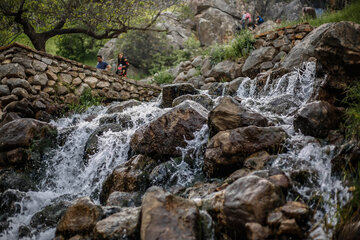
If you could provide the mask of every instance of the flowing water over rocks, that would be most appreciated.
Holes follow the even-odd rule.
[[[78,114],[56,120],[51,123],[57,127],[59,135],[59,146],[46,154],[46,167],[45,176],[37,187],[37,191],[19,192],[15,199],[17,208],[12,216],[8,218],[9,227],[0,235],[0,239],[52,239],[55,234],[56,220],[47,221],[49,224],[38,227],[34,221],[39,218],[39,211],[56,216],[53,212],[62,212],[70,202],[79,197],[90,196],[98,204],[102,184],[115,168],[129,159],[132,154],[130,147],[131,138],[137,130],[170,110],[159,108],[159,102],[146,103],[128,108],[121,112],[106,113],[109,107],[95,107],[80,115]],[[273,126],[282,128],[288,136],[285,143],[285,149],[266,165],[269,169],[280,168],[291,179],[293,187],[287,197],[289,202],[300,198],[310,203],[310,209],[315,210],[315,215],[311,222],[313,239],[326,239],[331,236],[331,232],[326,232],[326,224],[336,225],[336,205],[345,203],[349,197],[347,190],[339,179],[332,176],[331,171],[331,160],[335,153],[335,146],[328,145],[325,141],[303,135],[295,131],[293,125],[294,113],[316,95],[321,80],[315,77],[316,66],[315,62],[307,62],[300,69],[273,80],[268,76],[265,83],[259,79],[244,79],[240,85],[236,95],[241,99],[241,105],[266,117]],[[191,187],[195,182],[208,180],[203,172],[204,155],[209,136],[209,129],[206,123],[199,131],[195,132],[193,140],[186,140],[186,146],[176,149],[181,153],[181,157],[173,157],[154,168],[149,176],[151,185],[159,185],[174,192],[182,188]],[[87,141],[91,136],[96,137],[93,144]],[[88,145],[93,147],[85,154]],[[255,225],[246,225],[247,229]],[[215,105],[219,102],[214,98]]]

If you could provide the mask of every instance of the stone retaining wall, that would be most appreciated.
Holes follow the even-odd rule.
[[[256,41],[254,45],[256,49],[264,47],[275,47],[277,54],[273,60],[272,58],[272,63],[281,62],[285,58],[292,48],[296,45],[311,32],[314,28],[310,24],[306,23],[302,23],[297,25],[280,28],[276,30],[262,33],[255,36]],[[273,66],[271,64],[264,65],[271,67]],[[266,70],[266,66],[265,68],[261,70]]]
[[[0,112],[13,101],[19,101],[23,99],[35,99],[39,96],[55,103],[77,103],[80,97],[86,88],[90,88],[93,95],[104,97],[106,101],[136,99],[142,101],[149,101],[158,96],[161,92],[161,88],[151,85],[144,84],[131,80],[126,80],[122,79],[110,72],[97,69],[65,58],[34,50],[30,48],[17,43],[8,46],[0,48],[0,99],[1,103],[0,108]]]

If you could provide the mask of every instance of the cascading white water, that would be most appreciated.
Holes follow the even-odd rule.
[[[47,154],[45,161],[47,165],[45,177],[39,187],[39,191],[27,192],[20,203],[21,212],[8,219],[10,222],[10,226],[5,233],[0,234],[0,239],[18,239],[18,228],[29,224],[33,215],[49,205],[62,200],[71,200],[83,196],[92,196],[98,204],[98,196],[102,183],[115,167],[128,159],[129,143],[132,134],[140,127],[169,110],[167,109],[159,109],[158,103],[147,103],[125,110],[117,119],[121,121],[121,116],[126,116],[133,125],[126,128],[119,132],[107,131],[98,138],[98,151],[87,160],[83,159],[85,145],[89,137],[100,125],[100,119],[114,115],[106,114],[107,107],[95,107],[80,115],[78,114],[52,122],[57,128],[60,135],[66,135],[65,143]],[[237,94],[242,100],[242,104],[253,111],[257,111],[271,120],[286,131],[289,137],[286,143],[287,152],[278,155],[272,163],[272,167],[280,168],[290,177],[294,170],[303,170],[313,177],[309,183],[295,188],[300,197],[308,201],[316,197],[320,197],[324,200],[315,215],[315,226],[319,226],[313,233],[314,239],[328,239],[332,233],[325,234],[324,222],[335,224],[336,220],[334,217],[336,204],[345,202],[349,196],[346,189],[339,180],[331,175],[331,160],[335,150],[334,146],[325,144],[311,137],[306,137],[294,131],[293,124],[293,114],[312,97],[317,91],[315,75],[316,67],[315,63],[309,62],[296,71],[286,74],[278,79],[272,79],[268,77],[264,87],[258,87],[258,79],[244,79],[239,88]],[[204,177],[202,171],[204,149],[208,140],[208,129],[206,125],[199,131],[194,133],[195,139],[188,141],[187,147],[180,149],[182,153],[181,161],[170,160],[170,164],[177,170],[172,172],[168,182],[174,185],[188,186],[200,177]],[[38,232],[34,229],[31,239],[50,239],[54,238],[55,228],[50,228]],[[290,194],[288,200],[293,200],[298,197]],[[193,159],[189,164],[187,158]],[[313,210],[318,206],[312,206]]]
[[[308,179],[308,184],[294,186],[299,196],[289,195],[290,200],[294,200],[299,197],[309,202],[315,202],[310,208],[317,209],[314,218],[313,239],[330,239],[332,232],[324,225],[330,225],[335,226],[337,220],[335,215],[337,206],[345,203],[349,198],[349,194],[347,188],[343,186],[341,180],[331,175],[331,160],[334,156],[335,152],[335,146],[321,142],[312,137],[306,137],[300,133],[296,133],[293,127],[293,123],[294,113],[311,99],[317,92],[317,82],[321,80],[315,78],[316,68],[316,63],[312,62],[307,62],[296,71],[286,74],[280,78],[270,83],[270,76],[268,77],[264,88],[257,87],[258,79],[247,79],[243,81],[236,94],[242,99],[242,104],[250,109],[258,112],[270,119],[275,123],[286,131],[289,137],[286,144],[287,152],[278,155],[273,162],[271,167],[276,167],[282,169],[290,178],[292,173],[304,171],[310,179]],[[321,200],[314,201],[316,198]]]
[[[90,135],[99,127],[101,118],[115,115],[113,114],[106,114],[107,107],[95,107],[90,109],[84,114],[78,114],[52,122],[57,127],[59,135],[65,135],[66,139],[65,144],[48,153],[45,160],[47,164],[45,177],[39,187],[41,190],[34,192],[27,192],[19,204],[21,207],[21,212],[8,219],[10,226],[5,233],[0,234],[0,239],[19,239],[18,230],[20,226],[25,226],[29,225],[32,216],[46,206],[62,200],[71,200],[83,196],[92,196],[98,204],[98,194],[105,179],[113,170],[118,165],[124,162],[128,159],[129,146],[130,138],[137,129],[167,111],[166,109],[161,109],[157,107],[158,103],[144,103],[142,105],[130,108],[121,113],[121,116],[127,116],[127,120],[132,123],[132,127],[127,128],[120,132],[107,131],[98,138],[98,151],[90,157],[87,164],[83,158],[85,145]],[[55,234],[55,229],[54,228],[38,233],[33,231],[33,235],[30,239],[48,240],[53,238]]]

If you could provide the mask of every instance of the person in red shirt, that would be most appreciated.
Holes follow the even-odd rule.
[[[118,55],[117,69],[116,74],[120,75],[121,76],[126,77],[127,73],[127,68],[128,70],[129,63],[127,59],[128,58],[125,58],[123,53],[121,51]]]

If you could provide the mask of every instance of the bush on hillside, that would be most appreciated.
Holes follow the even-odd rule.
[[[154,82],[159,85],[161,84],[172,83],[172,82],[174,79],[173,75],[168,71],[166,70],[164,70],[159,72],[154,75]]]
[[[210,47],[210,59],[212,64],[214,65],[225,60],[235,60],[241,57],[245,57],[254,49],[253,45],[255,41],[253,36],[251,32],[247,31],[241,31],[240,33],[235,36],[235,37],[230,43],[222,45],[216,44]]]
[[[360,82],[356,81],[353,85],[348,88],[346,92],[346,96],[343,101],[344,103],[348,105],[348,107],[345,112],[345,125],[344,125],[346,135],[348,139],[355,138],[358,142],[360,139]]]

